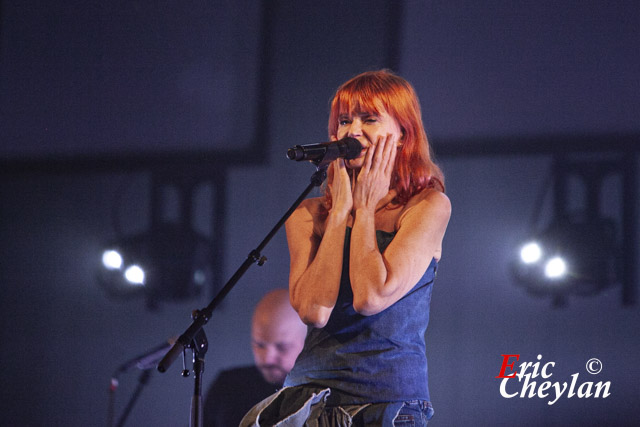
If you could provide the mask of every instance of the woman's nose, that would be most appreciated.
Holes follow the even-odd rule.
[[[362,125],[360,120],[355,119],[350,123],[347,136],[352,137],[357,137],[362,135]]]

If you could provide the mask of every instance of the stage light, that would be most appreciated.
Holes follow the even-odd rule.
[[[103,252],[102,260],[104,267],[110,270],[118,270],[122,268],[123,262],[122,257],[118,251],[114,250],[107,250]]]
[[[545,276],[551,279],[560,279],[564,277],[566,273],[567,269],[566,263],[563,258],[557,256],[548,260],[544,268]]]
[[[529,242],[522,247],[520,254],[521,259],[525,264],[529,264],[534,263],[539,261],[542,255],[542,250],[540,246],[537,242]]]
[[[592,219],[566,218],[555,222],[545,230],[528,239],[520,248],[518,255],[511,264],[513,276],[517,284],[523,286],[531,295],[542,296],[565,297],[571,294],[588,295],[596,294],[605,288],[615,284],[619,273],[614,221],[601,218]]]
[[[144,271],[140,266],[136,265],[132,265],[127,268],[124,273],[124,277],[125,277],[127,281],[133,285],[144,285],[145,279],[145,275]]]
[[[212,278],[212,248],[209,240],[192,230],[183,226],[174,224],[162,224],[151,231],[121,239],[110,243],[102,256],[102,264],[98,271],[98,281],[110,296],[119,299],[127,299],[138,296],[145,296],[149,308],[156,308],[161,301],[179,301],[199,296],[203,290],[211,286]]]
[[[637,159],[627,151],[609,151],[606,141],[601,142],[602,151],[589,153],[578,151],[553,154],[550,172],[541,184],[540,190],[533,205],[534,211],[529,223],[530,233],[522,243],[536,242],[540,245],[539,259],[533,246],[518,246],[510,263],[515,283],[532,295],[551,298],[555,306],[565,305],[569,295],[591,296],[618,284],[622,285],[622,300],[625,305],[635,304],[637,299],[637,231],[638,172]]]

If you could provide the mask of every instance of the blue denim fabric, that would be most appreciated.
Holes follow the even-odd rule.
[[[393,422],[393,427],[426,427],[429,420],[433,417],[434,411],[430,402],[418,400],[412,400],[404,403]]]
[[[350,231],[347,227],[345,243],[342,277],[337,302],[327,323],[324,328],[309,328],[304,347],[297,359],[294,367],[285,380],[285,386],[310,385],[321,388],[329,388],[333,391],[327,403],[334,406],[355,405],[385,402],[399,402],[416,399],[429,401],[427,360],[424,335],[429,321],[429,309],[433,284],[438,264],[434,258],[422,277],[405,296],[382,312],[371,316],[360,315],[353,309],[353,295],[349,278]],[[395,234],[377,230],[376,234],[379,251],[383,252],[393,239]]]

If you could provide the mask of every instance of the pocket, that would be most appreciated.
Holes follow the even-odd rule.
[[[405,402],[398,412],[394,420],[393,425],[396,427],[404,426],[402,427],[410,426],[425,427],[433,414],[433,410],[429,402],[417,400],[413,400]]]
[[[394,421],[394,427],[412,427],[416,426],[415,419],[413,414],[398,414]]]

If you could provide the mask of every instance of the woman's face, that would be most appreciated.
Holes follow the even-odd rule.
[[[397,145],[402,137],[402,131],[396,120],[391,116],[381,107],[377,113],[373,112],[353,112],[338,116],[339,123],[336,138],[337,140],[347,137],[356,138],[362,144],[363,148],[361,155],[358,158],[345,161],[347,167],[356,169],[361,167],[364,161],[364,156],[369,148],[375,146],[379,138],[384,138],[390,134],[391,141]]]

